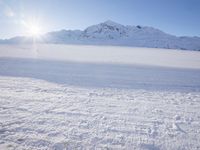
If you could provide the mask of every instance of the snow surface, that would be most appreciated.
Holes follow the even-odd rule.
[[[47,44],[39,44],[35,45],[0,45],[0,57],[8,57],[29,58],[33,58],[49,60],[49,59],[53,60],[57,60],[79,62],[100,63],[100,64],[104,63],[109,64],[124,64],[135,65],[156,66],[182,68],[187,68],[200,69],[200,52],[196,51],[167,50],[165,49],[141,48],[126,47],[114,46],[96,46],[74,45],[69,45]]]
[[[200,57],[198,52],[188,51],[131,48],[117,47],[111,47],[48,45],[36,45],[32,46],[28,45],[14,46],[5,45],[0,47],[0,149],[13,149],[17,150],[26,149],[51,149],[55,150],[74,149],[144,149],[155,150],[200,149]]]

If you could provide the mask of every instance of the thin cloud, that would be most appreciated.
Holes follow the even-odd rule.
[[[7,5],[4,10],[4,12],[5,16],[10,17],[14,17],[15,15],[14,11],[9,7]]]
[[[7,17],[14,17],[15,15],[15,13],[13,9],[1,0],[0,1],[0,7],[2,11],[3,14]]]

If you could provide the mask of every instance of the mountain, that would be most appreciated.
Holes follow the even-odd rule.
[[[116,23],[112,21],[108,20],[108,21],[95,25],[90,26],[83,31],[79,30],[65,30],[50,32],[44,35],[39,39],[37,39],[37,42],[44,43],[50,43],[73,44],[79,44],[102,45],[108,45],[129,46],[139,47],[160,48],[175,49],[192,50],[196,50],[200,51],[200,37],[179,37],[172,35],[166,33],[160,30],[151,27],[141,26],[127,26]],[[13,43],[32,42],[31,38],[23,37],[16,37],[14,38],[0,41],[0,43]]]

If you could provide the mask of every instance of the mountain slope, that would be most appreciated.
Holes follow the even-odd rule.
[[[162,48],[173,49],[196,50],[200,50],[200,37],[179,37],[172,35],[166,33],[160,30],[151,27],[139,26],[126,26],[116,23],[112,21],[108,20],[108,21],[95,25],[90,26],[83,31],[77,30],[64,30],[52,32],[46,33],[48,34],[43,35],[41,39],[37,39],[38,42],[47,43],[51,43],[74,44],[81,44],[102,45],[111,45],[130,46],[139,47]],[[0,43],[13,43],[26,42],[31,41],[30,38],[19,37],[14,38],[2,41]]]

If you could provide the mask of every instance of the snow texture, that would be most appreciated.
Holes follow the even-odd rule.
[[[126,149],[163,150],[192,149],[196,150],[200,149],[200,66],[199,52],[187,51],[167,50],[115,47],[111,47],[48,45],[39,45],[31,47],[27,45],[19,46],[9,46],[5,45],[0,47],[0,149],[24,150],[34,149],[39,150],[49,149],[53,150],[76,149]]]

